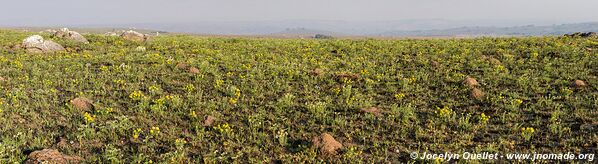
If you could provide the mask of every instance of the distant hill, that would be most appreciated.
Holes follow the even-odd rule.
[[[311,38],[318,34],[320,34],[332,36],[337,37],[343,36],[347,36],[349,35],[330,31],[321,30],[318,30],[302,28],[290,28],[283,31],[278,32],[269,34],[270,36],[289,37],[290,37]]]
[[[532,24],[539,26],[551,25],[558,22],[526,20],[528,21],[504,20],[456,20],[434,19],[416,19],[412,20],[380,21],[350,21],[328,20],[283,20],[261,21],[208,21],[186,22],[165,22],[143,23],[137,23],[110,25],[89,25],[85,27],[113,27],[134,27],[148,29],[152,29],[175,32],[198,34],[233,35],[267,35],[275,33],[283,33],[289,29],[298,29],[302,28],[315,31],[325,31],[354,36],[364,36],[379,35],[383,33],[398,31],[407,31],[426,30],[447,29],[463,27],[473,27],[477,26],[484,27],[503,27],[518,26]]]
[[[394,31],[377,34],[380,36],[414,36],[418,37],[423,36],[535,36],[556,35],[560,35],[577,32],[598,32],[598,22],[596,23],[589,23],[567,24],[556,25],[546,26],[539,26],[529,25],[525,26],[505,27],[463,27],[446,29],[434,30],[425,30],[403,31]]]

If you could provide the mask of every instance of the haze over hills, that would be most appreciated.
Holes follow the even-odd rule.
[[[308,37],[317,34],[322,34],[336,36],[388,36],[411,37],[450,36],[526,36],[559,35],[576,32],[581,32],[598,31],[598,22],[578,23],[531,20],[456,20],[434,19],[422,19],[418,20],[384,21],[361,21],[305,20],[261,21],[214,21],[182,22],[141,23],[119,24],[77,24],[63,25],[64,27],[87,28],[102,28],[106,29],[123,28],[152,29],[151,30],[181,33],[219,35],[256,35],[277,36],[300,37]]]
[[[598,31],[598,22],[590,23],[577,23],[559,24],[559,22],[547,21],[539,21],[485,20],[456,20],[434,19],[425,19],[423,20],[381,21],[337,21],[315,20],[296,20],[274,21],[207,21],[187,23],[145,23],[118,25],[124,27],[133,27],[175,32],[202,34],[245,35],[287,35],[298,36],[311,35],[319,33],[336,36],[464,36],[470,36],[521,35],[525,36],[552,35],[560,35],[568,33],[584,31]]]
[[[577,32],[594,32],[598,31],[598,23],[579,23],[575,24],[566,24],[556,25],[542,26],[528,25],[524,26],[502,27],[462,27],[446,29],[432,30],[424,30],[402,31],[391,31],[379,34],[379,36],[536,36],[559,35],[567,34]]]

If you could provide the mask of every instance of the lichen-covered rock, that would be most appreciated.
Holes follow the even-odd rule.
[[[73,31],[71,31],[67,28],[62,28],[62,29],[55,32],[54,35],[54,36],[63,38],[74,41],[84,43],[89,43],[87,39],[82,35],[80,33]]]
[[[83,158],[76,156],[71,156],[65,155],[54,149],[42,149],[44,150],[35,151],[29,154],[28,158],[25,162],[25,164],[40,164],[44,163],[57,164],[70,164],[81,163],[83,160]]]
[[[42,36],[38,35],[33,35],[23,40],[22,45],[22,47],[26,49],[29,53],[48,53],[60,51],[65,51],[64,47],[59,44],[49,40],[44,40]]]
[[[122,34],[121,35],[122,38],[127,40],[134,41],[143,42],[147,40],[147,36],[138,32],[130,30],[128,31],[126,31]]]

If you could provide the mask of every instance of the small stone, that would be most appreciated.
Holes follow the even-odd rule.
[[[476,99],[480,99],[485,95],[480,89],[474,88],[471,92],[471,96],[475,98]]]
[[[312,70],[310,73],[315,76],[319,76],[324,74],[324,70],[319,68],[315,68],[317,69]]]
[[[466,77],[463,83],[467,86],[472,88],[478,86],[479,84],[476,79],[470,77]]]
[[[583,88],[587,86],[587,83],[582,80],[575,80],[573,83],[574,86],[578,88]]]
[[[176,67],[177,69],[181,69],[182,70],[187,69],[188,65],[185,63],[184,63],[180,62],[182,63],[177,63]]]
[[[204,121],[203,126],[208,127],[208,126],[212,126],[216,119],[215,117],[211,116],[206,116]]]
[[[199,74],[200,72],[200,70],[199,69],[195,67],[191,67],[190,69],[189,67],[189,73],[195,74]]]

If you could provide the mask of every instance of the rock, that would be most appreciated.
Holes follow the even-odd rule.
[[[208,126],[212,126],[216,119],[215,117],[211,116],[206,116],[204,121],[203,126],[208,127]]]
[[[49,40],[44,40],[42,36],[38,35],[33,35],[23,40],[22,44],[21,46],[31,53],[48,53],[60,51],[65,51],[64,47],[63,47],[57,43],[54,42]]]
[[[582,80],[575,80],[573,83],[574,87],[579,88],[583,88],[587,86],[587,83]]]
[[[473,88],[479,85],[479,84],[476,79],[470,77],[466,77],[464,81],[462,82],[467,86]]]
[[[335,155],[336,154],[338,149],[342,148],[342,144],[334,139],[331,135],[327,133],[324,133],[319,136],[317,136],[312,139],[312,143],[315,147],[319,148],[320,152],[323,154],[331,155]]]
[[[71,105],[72,105],[77,109],[86,111],[90,110],[93,106],[93,101],[84,97],[78,97],[80,98],[76,98],[70,101]]]
[[[122,38],[128,40],[132,41],[143,42],[147,40],[147,36],[145,35],[135,31],[129,30],[130,31],[126,31],[122,34],[121,35]]]
[[[313,70],[309,73],[315,76],[319,76],[324,74],[324,70],[319,68],[317,68]]]
[[[475,88],[471,91],[471,96],[476,99],[480,99],[484,97],[485,94],[479,89]]]
[[[199,74],[200,72],[200,70],[199,69],[195,67],[191,67],[190,69],[189,67],[189,73],[194,74]]]
[[[381,116],[381,112],[380,109],[379,109],[375,107],[371,107],[367,108],[362,108],[361,111],[365,113],[369,113],[374,115],[377,116]]]
[[[67,28],[62,28],[62,29],[55,32],[54,35],[55,37],[59,37],[74,41],[84,43],[89,43],[87,39],[84,36],[77,32],[73,31],[71,31]]]
[[[29,154],[27,160],[23,163],[28,164],[38,164],[47,163],[58,164],[77,163],[81,163],[83,160],[83,158],[76,156],[71,156],[65,155],[54,149],[45,149],[41,150],[35,151]]]

